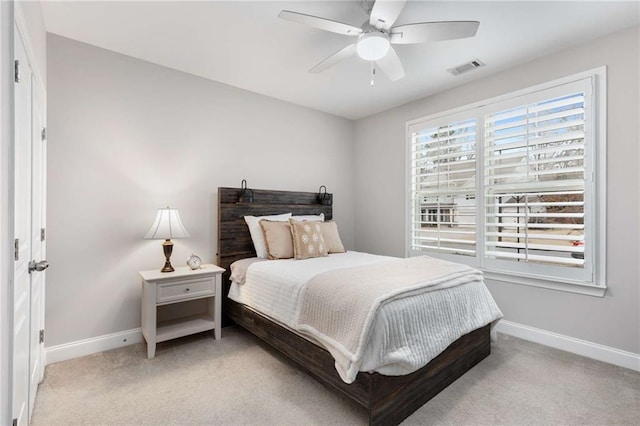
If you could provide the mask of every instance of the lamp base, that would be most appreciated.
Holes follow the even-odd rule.
[[[171,272],[175,271],[175,270],[170,263],[171,262],[165,262],[165,264],[163,268],[162,267],[161,272]]]
[[[173,247],[173,243],[170,239],[166,239],[162,244],[165,257],[165,262],[164,266],[161,270],[161,272],[171,272],[175,271],[170,262],[170,258],[172,253]]]

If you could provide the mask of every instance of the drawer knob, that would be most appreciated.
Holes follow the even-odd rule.
[[[185,291],[187,292],[190,291],[189,287],[188,289],[187,287]]]

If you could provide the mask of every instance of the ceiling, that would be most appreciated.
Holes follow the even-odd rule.
[[[278,13],[284,9],[327,18],[359,26],[368,19],[359,1],[230,1],[168,2],[164,1],[122,2],[110,1],[42,2],[46,31],[195,75],[268,96],[351,119],[361,118],[497,72],[548,54],[627,28],[640,25],[640,3],[636,1],[617,2],[571,1],[503,1],[495,2],[473,1],[408,1],[396,24],[445,20],[478,20],[480,24],[477,35],[472,38],[417,45],[395,45],[406,72],[406,78],[391,83],[381,72],[376,75],[374,87],[370,85],[370,64],[354,56],[319,74],[311,74],[307,71],[323,59],[353,42],[354,38],[318,30],[278,18]],[[486,63],[486,67],[455,77],[445,71],[477,58]]]

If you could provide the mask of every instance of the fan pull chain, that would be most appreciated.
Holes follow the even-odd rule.
[[[375,83],[374,78],[375,80],[375,70],[374,63],[375,62],[371,61],[371,78],[370,85],[373,87]]]

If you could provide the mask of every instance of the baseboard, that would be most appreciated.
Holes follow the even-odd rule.
[[[640,354],[633,353],[602,345],[532,327],[505,320],[500,320],[495,328],[497,332],[523,339],[604,362],[637,371],[640,371]]]
[[[597,360],[640,372],[640,354],[633,353],[544,330],[501,319],[495,328],[497,332],[523,339]],[[46,365],[121,347],[141,342],[142,337],[140,328],[119,332],[46,348],[45,353]]]
[[[142,336],[140,328],[129,330],[77,341],[45,348],[45,363],[46,365],[96,353],[117,348],[122,347],[141,342]]]

